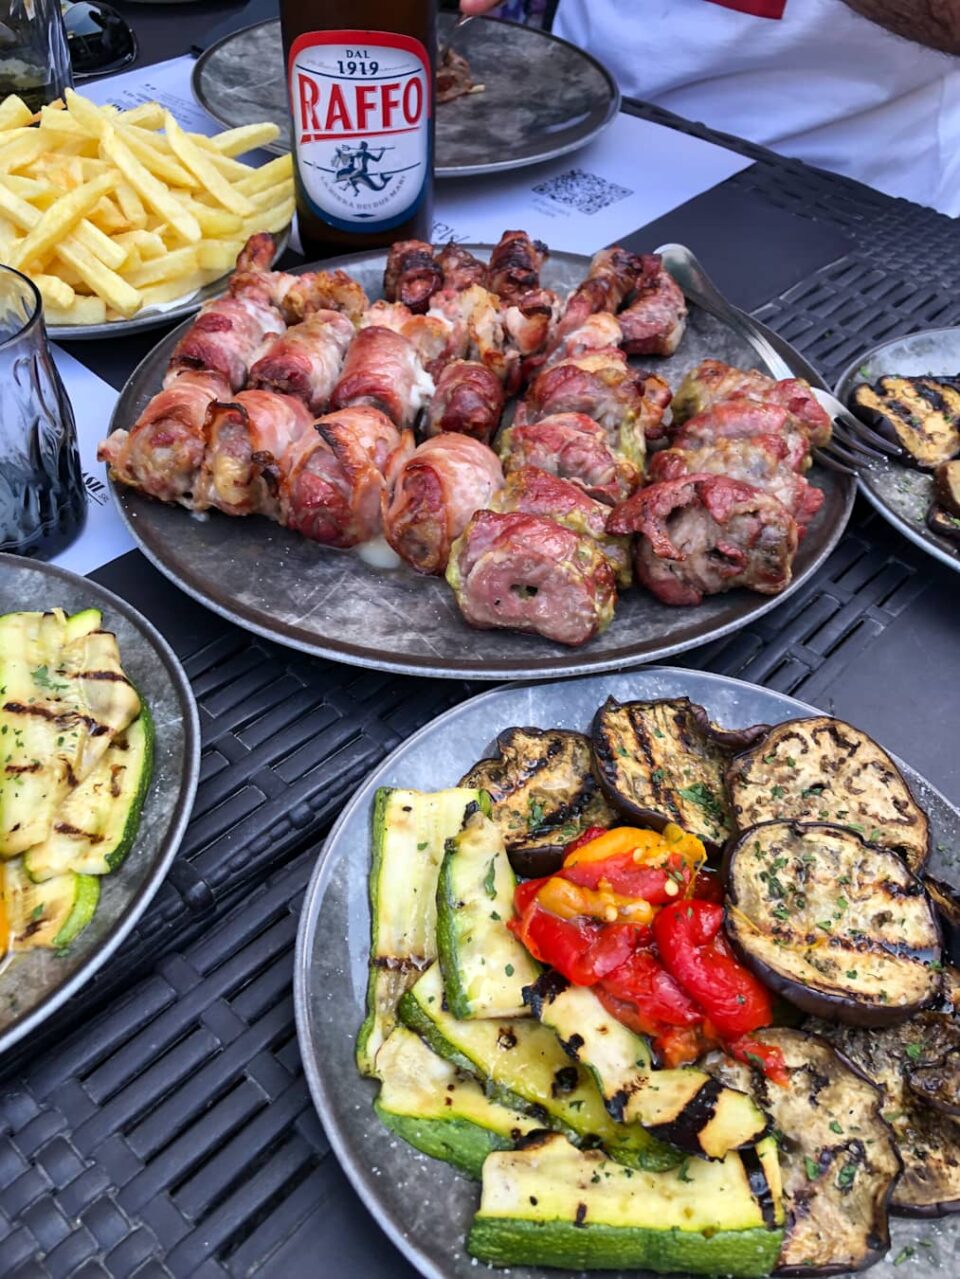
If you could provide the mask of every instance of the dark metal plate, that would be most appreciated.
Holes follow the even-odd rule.
[[[483,83],[486,90],[437,106],[435,172],[437,177],[458,177],[503,171],[556,158],[588,143],[612,121],[620,106],[620,93],[610,73],[589,54],[562,40],[537,29],[493,19],[476,19],[454,35],[455,14],[440,14],[437,22],[441,45],[454,38],[454,48],[468,58],[475,83]],[[290,151],[290,120],[279,21],[270,21],[228,34],[199,57],[191,79],[196,98],[213,117],[228,127],[268,120],[277,123],[281,136],[266,149],[279,153]]]
[[[587,730],[598,706],[610,695],[620,699],[687,696],[705,706],[713,719],[728,727],[778,722],[811,712],[809,705],[776,692],[719,675],[667,668],[652,668],[630,674],[503,689],[484,693],[443,714],[404,743],[364,782],[333,828],[311,878],[301,914],[294,971],[295,1008],[300,1046],[310,1090],[332,1148],[361,1198],[392,1241],[428,1279],[468,1279],[479,1271],[464,1250],[465,1237],[479,1200],[478,1187],[445,1165],[419,1154],[381,1126],[372,1109],[376,1083],[358,1076],[354,1061],[355,1036],[363,1017],[369,945],[368,869],[370,820],[375,789],[385,784],[430,790],[451,785],[478,759],[484,756],[498,733],[512,724]],[[955,845],[960,838],[960,813],[910,767],[902,766],[917,798],[930,815],[934,844]],[[953,1222],[930,1224],[944,1270],[926,1253],[914,1257],[913,1270],[918,1279],[954,1273],[960,1230]],[[893,1258],[907,1238],[916,1238],[916,1222],[894,1223]],[[553,1273],[535,1268],[513,1268],[513,1274],[529,1279]],[[938,850],[932,858],[932,873],[949,879]],[[874,1271],[879,1278],[900,1273],[882,1264]]]
[[[471,629],[462,619],[452,594],[443,580],[422,577],[404,568],[385,572],[368,566],[353,554],[326,549],[259,517],[238,520],[215,513],[198,517],[113,486],[122,517],[147,557],[186,592],[221,615],[254,632],[318,656],[401,673],[497,680],[592,672],[659,660],[729,633],[771,609],[812,575],[837,543],[849,516],[856,487],[850,478],[816,467],[811,477],[827,496],[796,557],[794,581],[787,592],[772,598],[743,590],[711,598],[695,609],[670,608],[638,589],[625,592],[611,628],[578,651],[533,636]],[[708,355],[750,368],[757,364],[753,349],[720,322],[693,307],[681,349],[671,359],[647,362],[675,386],[686,371]],[[119,399],[110,428],[130,426],[159,387],[170,355],[185,325],[164,338],[132,375]],[[587,258],[558,252],[550,257],[543,272],[545,285],[564,293],[585,275]],[[379,296],[385,257],[378,252],[332,260],[325,266],[342,266],[359,279],[371,296]],[[473,246],[480,254],[488,254],[489,246]]]
[[[906,466],[893,459],[884,459],[864,469],[859,478],[860,487],[867,499],[890,524],[920,548],[955,570],[960,571],[960,546],[934,534],[926,524],[926,515],[933,498],[933,481],[930,473]],[[852,362],[840,376],[835,393],[847,405],[856,386],[864,382],[873,382],[885,375],[916,376],[926,374],[955,377],[960,369],[960,326],[920,331],[880,343]]]
[[[30,1032],[82,988],[95,972],[109,962],[159,888],[177,852],[190,814],[199,775],[200,737],[196,706],[184,670],[165,640],[143,616],[118,597],[92,581],[58,568],[0,554],[0,613],[61,607],[72,613],[92,606],[102,609],[105,627],[117,635],[124,668],[150,708],[156,731],[153,776],[143,809],[136,843],[118,870],[102,879],[100,900],[94,919],[63,956],[39,950],[19,955],[0,969],[0,1054]]]

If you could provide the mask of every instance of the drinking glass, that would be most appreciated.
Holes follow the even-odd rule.
[[[49,559],[65,548],[82,529],[86,514],[86,493],[81,469],[73,411],[50,354],[43,323],[41,298],[33,282],[16,270],[0,264],[0,551]]]
[[[14,92],[34,111],[62,96],[65,89],[74,85],[60,0],[0,0],[0,99]]]

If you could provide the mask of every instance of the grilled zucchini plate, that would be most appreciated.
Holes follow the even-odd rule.
[[[871,464],[859,474],[859,488],[881,515],[911,541],[948,566],[960,570],[960,465],[951,463],[960,453],[960,327],[922,331],[885,341],[858,357],[842,374],[835,388],[837,396],[866,422],[904,447],[904,459],[890,459]]]
[[[958,975],[938,962],[942,911],[950,910],[949,872],[937,848],[960,844],[960,813],[911,769],[876,748],[865,762],[881,779],[871,802],[880,814],[890,796],[910,816],[908,841],[919,880],[895,851],[836,819],[802,823],[804,839],[828,841],[838,878],[857,878],[847,906],[869,924],[892,933],[900,926],[883,915],[893,900],[910,914],[910,935],[896,938],[880,982],[848,982],[843,996],[862,1006],[861,1025],[794,1011],[795,1029],[779,1024],[752,1037],[781,1052],[791,1072],[789,1089],[764,1080],[751,1057],[735,1061],[718,1050],[691,1066],[666,1069],[644,1038],[611,1017],[590,988],[569,985],[531,959],[508,930],[515,878],[551,873],[562,849],[589,821],[657,827],[701,816],[713,863],[744,834],[728,780],[746,751],[789,767],[777,726],[795,720],[812,734],[822,715],[781,694],[703,672],[649,667],[641,672],[494,690],[452,709],[408,740],[363,783],[332,830],[305,896],[295,963],[296,1024],[309,1086],[327,1136],[348,1177],[391,1241],[429,1279],[464,1279],[479,1272],[471,1254],[529,1277],[549,1274],[547,1267],[603,1268],[616,1274],[841,1274],[875,1264],[874,1276],[903,1275],[892,1263],[903,1253],[914,1279],[937,1273],[917,1247],[917,1226],[887,1213],[891,1193],[897,1214],[942,1214],[960,1206],[960,1144],[954,1109],[960,1104],[960,1031],[950,1007]],[[780,842],[798,840],[794,812],[761,814]],[[801,806],[809,783],[774,777],[778,798]],[[960,1247],[960,1231],[947,1220],[939,1227],[945,1258]],[[784,856],[766,835],[765,871]],[[892,1017],[881,994],[902,979]],[[935,908],[919,885],[941,883]],[[804,974],[786,964],[784,990]],[[585,742],[593,749],[594,782],[585,766]],[[641,759],[632,769],[603,768],[628,758]],[[801,866],[809,848],[789,852]],[[936,1007],[913,1011],[928,996]],[[641,758],[643,740],[657,748]]]
[[[153,897],[175,855],[192,806],[199,768],[199,734],[194,699],[180,664],[159,633],[130,606],[94,582],[54,567],[0,554],[0,738],[5,745],[0,793],[0,868],[3,923],[0,951],[0,1054],[48,1018],[112,956]]]

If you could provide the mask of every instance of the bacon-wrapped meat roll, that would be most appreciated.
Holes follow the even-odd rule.
[[[637,255],[619,246],[615,246],[600,251],[593,256],[586,277],[569,296],[558,329],[558,337],[579,328],[591,314],[603,312],[615,313],[634,288],[651,274],[659,260],[653,255]]]
[[[204,424],[208,408],[214,400],[230,398],[231,386],[219,373],[206,371],[187,372],[182,373],[151,399],[130,430],[116,430],[98,446],[98,459],[107,463],[111,478],[163,501],[179,503],[189,509],[195,509],[195,493],[205,448]]]
[[[673,420],[678,424],[707,409],[731,399],[748,399],[781,406],[802,423],[813,447],[821,446],[829,441],[832,427],[830,417],[820,405],[807,382],[798,378],[777,381],[755,370],[741,370],[712,359],[703,361],[682,380],[673,401]]]
[[[637,534],[634,563],[638,580],[663,602],[672,605],[698,605],[704,597],[744,586],[764,594],[779,594],[790,582],[798,538],[796,521],[776,498],[740,481],[718,475],[696,474],[647,486],[612,511],[606,528],[615,535]]]
[[[234,391],[241,389],[246,382],[249,369],[275,337],[284,332],[285,326],[280,314],[273,305],[254,294],[229,295],[205,304],[190,328],[177,344],[172,354],[165,383],[168,384],[184,370],[204,370],[219,374]]]
[[[355,406],[367,406],[381,410],[400,430],[412,426],[420,409],[434,393],[434,381],[424,370],[412,343],[402,336],[381,325],[360,330],[348,350],[340,377],[331,394],[330,407],[332,411]]]
[[[792,470],[799,472],[810,466],[810,441],[800,421],[782,406],[745,399],[730,399],[687,419],[672,435],[671,447],[693,452],[722,439],[747,439],[759,436],[773,435],[783,440],[786,446],[785,460]]]
[[[445,290],[434,296],[428,318],[440,317],[453,327],[448,347],[452,358],[465,358],[483,363],[503,382],[509,395],[516,389],[519,379],[519,357],[516,350],[508,350],[500,302],[496,295],[479,285],[472,285],[461,291]]]
[[[542,363],[542,367],[550,367],[565,360],[577,359],[594,352],[618,348],[622,335],[619,319],[609,312],[599,311],[585,317],[580,326],[568,330],[563,336],[559,336]]]
[[[368,297],[362,286],[342,269],[331,271],[322,270],[290,277],[292,284],[284,293],[282,308],[288,323],[298,323],[316,311],[331,310],[340,311],[353,321],[358,321],[370,305]]]
[[[486,287],[488,270],[486,265],[467,250],[451,241],[442,247],[436,257],[442,272],[444,290],[451,289],[461,291],[475,284]]]
[[[437,379],[435,393],[427,410],[424,434],[429,437],[445,432],[459,432],[489,445],[499,425],[504,402],[504,390],[502,384],[486,366],[476,361],[457,360],[445,366]]]
[[[346,548],[368,541],[381,532],[381,504],[403,459],[414,448],[410,432],[402,434],[382,412],[370,407],[352,407],[328,414],[317,422],[314,431],[301,439],[288,454],[280,484],[280,522],[310,539],[330,546]]]
[[[583,489],[536,467],[524,467],[514,471],[508,476],[504,485],[490,503],[490,508],[498,512],[527,514],[547,517],[578,534],[591,537],[597,544],[613,569],[620,586],[628,586],[633,578],[629,538],[607,534],[606,523],[611,512],[608,506],[588,496]]]
[[[505,231],[491,254],[488,270],[489,289],[508,305],[515,304],[522,295],[540,287],[539,272],[549,253],[547,246],[540,241],[531,239],[525,231]]]
[[[262,514],[274,520],[279,516],[278,482],[290,451],[312,428],[313,416],[299,399],[267,390],[251,390],[238,393],[230,403],[213,403],[208,409],[204,427],[205,453],[196,491],[199,507],[214,507],[231,516]]]
[[[432,309],[429,314],[414,314],[404,303],[379,300],[372,305],[359,322],[359,328],[380,327],[387,328],[403,337],[413,345],[420,363],[429,375],[435,378],[447,362],[459,354],[465,331],[462,324],[458,332],[446,316]]]
[[[251,388],[265,389],[296,396],[317,416],[325,411],[346,351],[354,337],[355,331],[349,319],[340,312],[324,310],[316,312],[278,337],[250,369],[248,384]]]
[[[687,312],[684,295],[670,274],[658,261],[657,269],[639,282],[634,298],[619,316],[623,334],[622,341],[623,349],[630,355],[670,356],[677,350],[685,329]]]
[[[590,496],[611,505],[626,498],[635,489],[641,478],[640,472],[634,465],[611,448],[606,430],[588,416],[578,413],[563,413],[544,418],[534,423],[516,424],[503,433],[500,443],[501,460],[507,473],[523,467],[535,467],[579,486]]]
[[[535,633],[564,645],[579,646],[607,627],[613,616],[617,594],[613,569],[592,538],[577,534],[548,518],[517,513],[507,514],[478,510],[452,549],[446,575],[465,620],[474,627],[510,629]]]
[[[629,368],[624,353],[617,349],[606,349],[574,359],[565,360],[537,374],[518,410],[515,421],[522,424],[562,413],[584,413],[606,429],[611,443],[639,470],[643,468],[646,440],[659,438],[663,433],[662,418],[670,399],[669,386],[655,375],[642,375]]]
[[[420,573],[441,574],[445,570],[453,541],[460,535],[474,512],[486,506],[503,483],[502,469],[496,455],[485,445],[466,435],[450,433],[427,440],[416,449],[399,470],[392,498],[384,497],[383,527],[387,541],[404,560]]]
[[[430,296],[443,287],[443,270],[436,258],[431,244],[416,240],[397,241],[390,247],[383,279],[384,298],[389,302],[401,302],[414,313],[424,313],[428,308]]]
[[[511,344],[525,360],[545,350],[560,313],[560,301],[557,295],[550,290],[539,288],[522,293],[513,305],[508,306],[503,313],[503,324]]]
[[[809,483],[792,464],[789,443],[781,435],[769,434],[757,436],[729,437],[720,436],[713,440],[699,439],[697,449],[671,448],[655,453],[650,462],[647,478],[650,484],[698,473],[720,474],[749,484],[777,498],[796,520],[801,538],[825,499],[823,492]]]

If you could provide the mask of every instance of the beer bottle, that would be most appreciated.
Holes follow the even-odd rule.
[[[434,79],[436,48],[436,0],[282,0],[280,8],[291,112],[299,229],[307,259],[383,247],[403,238],[430,239],[433,169]]]

